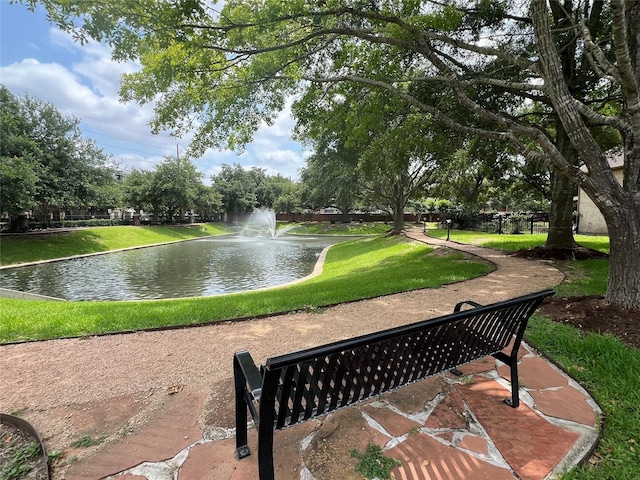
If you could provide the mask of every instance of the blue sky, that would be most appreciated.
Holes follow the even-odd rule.
[[[120,103],[118,96],[120,74],[134,70],[135,65],[112,62],[109,48],[94,42],[84,46],[74,43],[70,36],[48,23],[43,10],[29,12],[23,4],[10,4],[9,0],[0,0],[0,82],[17,95],[25,94],[53,104],[64,116],[79,118],[83,135],[90,138],[124,168],[151,169],[166,156],[184,153],[189,143],[189,137],[174,138],[165,133],[153,136],[147,124],[152,115],[152,105],[139,106],[135,103]],[[309,153],[289,138],[294,121],[285,113],[270,127],[265,126],[257,132],[253,141],[242,154],[211,149],[200,158],[192,160],[195,166],[205,174],[208,184],[210,176],[218,174],[221,164],[240,163],[244,168],[258,167],[266,170],[269,175],[281,174],[296,181]]]

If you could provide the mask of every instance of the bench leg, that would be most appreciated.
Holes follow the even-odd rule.
[[[259,430],[258,437],[259,446],[258,444],[258,453],[259,475],[260,480],[275,480],[274,468],[273,447],[273,428],[264,428]]]
[[[513,408],[517,408],[519,405],[519,386],[517,362],[517,358],[514,359],[511,359],[510,366],[511,388],[511,398],[504,399],[504,403],[505,403]]]
[[[276,371],[268,371],[265,376],[265,383],[261,393],[260,408],[259,414],[260,422],[258,430],[258,454],[259,480],[275,480],[274,461],[274,434],[276,415],[275,403],[278,388],[280,372]]]
[[[235,395],[235,413],[236,435],[236,456],[240,459],[250,455],[250,451],[247,444],[248,429],[247,424],[248,405],[245,396],[246,380],[242,371],[237,361],[234,356],[234,373]]]

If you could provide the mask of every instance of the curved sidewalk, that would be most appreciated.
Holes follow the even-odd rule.
[[[331,307],[319,313],[303,312],[250,321],[179,330],[118,335],[96,338],[60,340],[0,347],[0,411],[23,410],[23,415],[47,440],[49,450],[63,449],[69,464],[58,467],[54,478],[75,479],[115,478],[244,480],[257,478],[256,454],[239,461],[234,454],[231,357],[236,350],[249,349],[258,362],[275,355],[449,313],[461,299],[489,303],[548,288],[562,282],[563,275],[549,264],[514,258],[493,250],[427,238],[417,229],[406,233],[417,240],[453,248],[491,260],[498,268],[490,274],[470,281]],[[311,421],[275,434],[277,479],[360,479],[350,449],[364,450],[369,443],[385,447],[385,454],[403,462],[393,470],[396,479],[543,479],[573,465],[587,454],[597,439],[601,411],[582,388],[532,350],[521,349],[522,405],[514,410],[500,402],[509,394],[508,373],[491,358],[465,366],[463,379],[441,375],[387,394],[379,399],[335,412],[319,422]],[[69,449],[68,444],[84,435],[107,438],[102,444],[86,449]],[[47,385],[63,381],[65,389],[54,397],[47,395]],[[32,381],[27,385],[20,381],[20,371],[28,368]],[[122,360],[106,363],[104,352]],[[255,445],[255,430],[249,440]]]

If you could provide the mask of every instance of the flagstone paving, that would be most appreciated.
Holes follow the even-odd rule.
[[[320,420],[312,421],[275,433],[275,454],[276,478],[284,480],[359,480],[363,478],[355,469],[358,460],[351,455],[353,449],[363,452],[370,443],[382,447],[385,455],[402,463],[391,471],[396,480],[499,480],[504,479],[543,480],[573,466],[587,455],[597,440],[601,411],[585,390],[525,344],[521,350],[521,405],[514,410],[502,401],[510,396],[510,387],[500,362],[488,357],[463,367],[463,376],[458,377],[448,373],[424,380],[366,402],[333,413]],[[234,480],[257,479],[256,454],[241,460],[236,459],[233,432],[222,427],[213,428],[196,442],[181,450],[184,442],[199,436],[185,427],[203,399],[183,391],[177,394],[172,411],[180,407],[189,411],[175,416],[164,414],[153,421],[154,427],[126,437],[121,444],[101,452],[99,458],[85,458],[66,473],[67,480],[89,478],[209,480]],[[148,457],[158,456],[156,450],[171,442],[180,453],[168,461],[147,463],[128,470],[118,470],[126,458],[127,447],[134,456],[144,443],[148,446]],[[250,449],[257,451],[256,432],[252,429],[249,440]]]

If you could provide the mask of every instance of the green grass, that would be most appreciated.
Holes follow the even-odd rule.
[[[480,245],[505,251],[516,251],[522,249],[535,247],[544,245],[546,238],[546,234],[495,234],[480,232],[461,230],[450,230],[450,240],[455,242]],[[574,237],[577,243],[583,246],[604,252],[609,252],[609,238],[605,236],[575,235]],[[441,229],[428,230],[428,235],[436,238],[445,239],[447,236],[447,230]]]
[[[577,262],[573,261],[568,261],[556,262],[556,266],[564,272],[566,276],[565,281],[556,287],[556,294],[563,297],[581,296],[590,295],[605,295],[607,288],[609,263],[608,259],[595,259],[593,260],[586,260]]]
[[[327,305],[421,288],[435,287],[488,273],[493,267],[456,252],[445,255],[430,255],[433,249],[421,243],[409,241],[402,237],[382,237],[376,236],[334,245],[329,251],[322,275],[301,283],[277,289],[211,297],[169,300],[122,302],[54,302],[27,300],[0,299],[0,308],[3,312],[0,327],[0,343],[17,341],[88,335],[208,322],[304,309],[313,309]]]
[[[337,223],[333,224],[329,222],[314,222],[299,224],[292,229],[290,233],[301,234],[319,234],[342,235],[352,235],[381,234],[387,232],[391,227],[390,225],[378,222],[366,223]]]
[[[162,226],[134,227],[130,226],[100,227],[74,230],[62,233],[49,233],[15,236],[3,236],[0,240],[0,265],[9,265],[78,255],[95,253],[124,248],[174,241],[184,240],[206,236],[229,233],[224,224],[198,224],[172,227]]]

